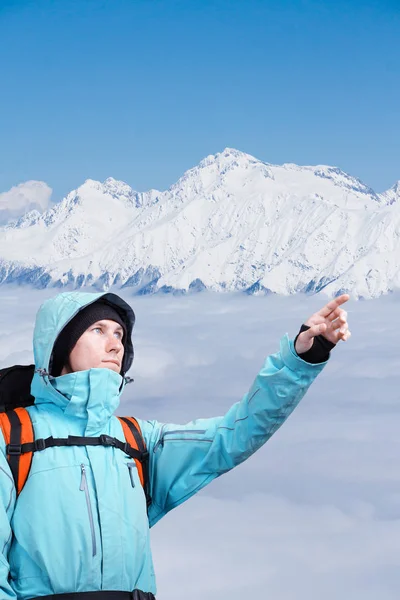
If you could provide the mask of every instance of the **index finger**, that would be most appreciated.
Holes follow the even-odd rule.
[[[337,297],[332,300],[321,309],[321,310],[317,313],[323,317],[326,317],[338,307],[348,301],[350,297],[349,294],[341,294],[343,295]]]

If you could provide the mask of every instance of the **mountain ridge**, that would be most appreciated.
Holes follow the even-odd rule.
[[[376,297],[400,286],[400,181],[384,193],[377,194],[358,179],[337,168],[324,165],[302,167],[291,163],[272,165],[236,149],[226,148],[223,152],[207,156],[165,191],[137,192],[126,183],[109,177],[103,183],[89,179],[46,212],[31,211],[17,221],[0,228],[0,283],[15,282],[39,287],[58,286],[131,287],[134,293],[174,292],[185,293],[195,290],[234,291],[287,294],[325,292],[330,295],[346,291],[360,298]]]

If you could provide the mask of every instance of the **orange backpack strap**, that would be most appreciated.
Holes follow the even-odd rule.
[[[28,477],[32,461],[33,452],[28,452],[22,453],[21,444],[34,443],[34,432],[30,416],[28,412],[25,408],[17,408],[6,413],[0,413],[0,426],[2,430],[6,445],[6,450],[7,458],[14,480],[18,496],[22,490]]]
[[[148,507],[151,503],[151,498],[149,492],[149,472],[148,467],[149,457],[144,439],[139,425],[136,419],[132,417],[117,417],[121,423],[126,441],[131,447],[142,453],[143,459],[142,461],[138,459],[134,458],[137,467],[139,478],[144,489]]]

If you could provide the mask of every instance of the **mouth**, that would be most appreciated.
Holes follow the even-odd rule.
[[[101,362],[112,363],[118,366],[119,368],[120,364],[117,360],[111,359],[106,359],[108,360],[104,360]]]

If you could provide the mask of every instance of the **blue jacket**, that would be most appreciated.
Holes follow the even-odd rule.
[[[12,477],[5,455],[4,439],[0,436],[0,594],[2,600],[17,598],[21,600],[48,594],[100,590],[140,590],[157,593],[150,545],[149,528],[170,511],[198,492],[214,479],[242,462],[263,445],[288,417],[326,363],[316,365],[306,363],[295,352],[292,341],[285,335],[280,343],[280,351],[268,357],[247,394],[222,417],[195,420],[185,425],[163,424],[153,420],[138,420],[150,454],[150,492],[153,501],[147,518],[145,498],[134,461],[117,448],[97,446],[48,448],[34,454],[30,475],[17,501]],[[54,378],[41,371],[35,373],[31,388],[36,403],[28,409],[33,422],[36,438],[109,435],[124,440],[121,424],[114,415],[126,380],[114,371],[104,368],[77,372]],[[116,305],[132,320],[134,312],[116,294],[62,293],[44,303],[38,313],[34,335],[34,355],[36,368],[47,372],[55,339],[65,325],[81,308],[103,296]]]

